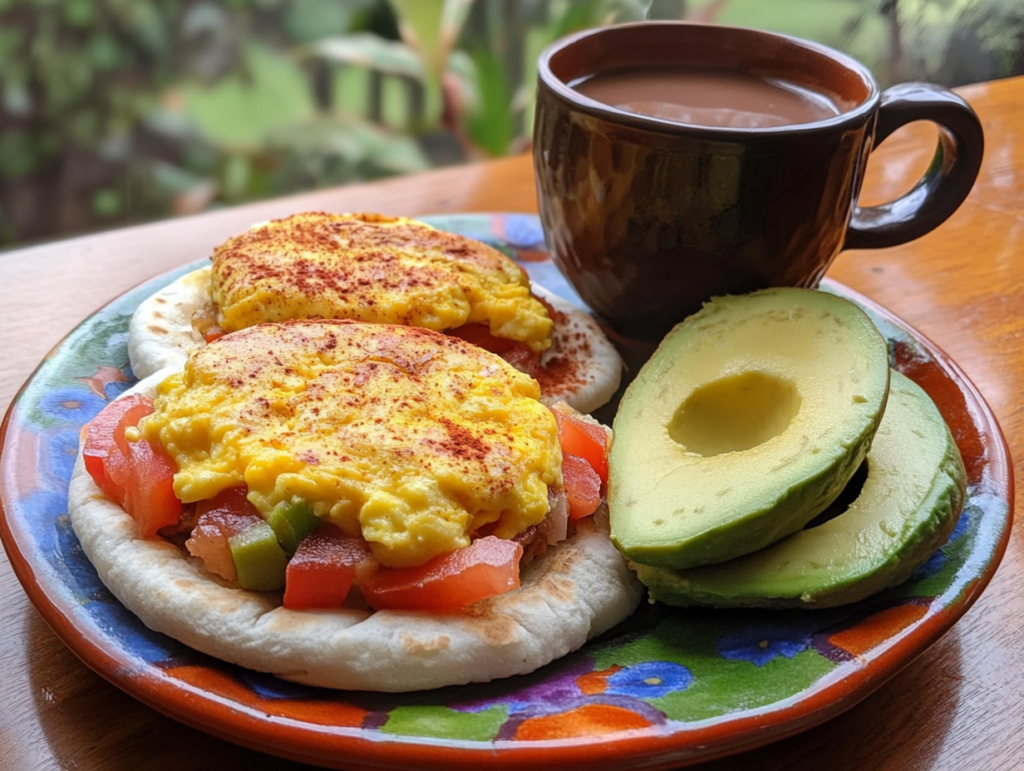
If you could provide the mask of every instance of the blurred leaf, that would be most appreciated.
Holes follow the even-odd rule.
[[[647,18],[654,20],[681,20],[685,18],[687,4],[686,0],[651,0],[647,13]]]
[[[283,126],[309,117],[315,110],[308,80],[299,66],[292,60],[262,45],[251,43],[245,48],[246,78],[237,73],[224,78],[212,86],[186,85],[181,88],[187,112],[196,123],[202,135],[214,144],[236,151],[258,147],[268,134]]]
[[[213,81],[227,71],[235,61],[236,46],[234,40],[235,34],[232,23],[232,18],[222,6],[216,3],[205,0],[187,7],[181,22],[181,35],[184,46],[184,58],[190,71],[206,81]]]
[[[175,18],[180,10],[177,3],[170,5],[165,12],[166,17],[161,13],[161,9],[151,0],[123,0],[124,7],[117,9],[116,17],[130,29],[131,39],[139,44],[143,49],[159,56],[169,56],[172,52],[172,37]]]
[[[195,121],[182,110],[169,109],[165,106],[161,105],[143,113],[142,124],[147,128],[155,133],[177,141],[185,141],[198,135],[198,128]]]
[[[651,0],[604,0],[604,2],[593,5],[602,6],[599,10],[598,25],[605,25],[645,20],[651,5]]]
[[[381,85],[381,120],[392,129],[407,129],[412,125],[411,104],[409,94],[409,84],[396,76],[386,76]]]
[[[305,50],[310,53],[336,63],[362,66],[385,73],[405,75],[419,79],[423,79],[423,63],[414,50],[404,43],[386,40],[372,33],[359,33],[351,35],[331,37],[318,41]]]
[[[4,29],[0,27],[0,59],[5,66],[9,66],[17,60],[23,60],[24,56],[24,52],[22,48],[22,37],[18,29],[14,28]]]
[[[268,141],[272,147],[293,152],[319,163],[328,158],[342,159],[349,165],[369,165],[373,168],[391,173],[410,173],[430,168],[429,160],[411,137],[390,131],[361,120],[349,117],[323,118],[294,125],[275,132]]]
[[[403,40],[419,53],[422,62],[434,78],[439,78],[443,70],[443,61],[441,55],[441,42],[439,33],[446,0],[388,0],[396,16],[399,29]]]
[[[166,161],[156,160],[151,164],[149,169],[150,175],[154,182],[162,189],[172,193],[177,193],[189,191],[206,181],[203,176]]]
[[[14,116],[26,116],[31,113],[33,105],[31,94],[24,84],[13,79],[7,79],[3,86],[3,106],[6,112]]]
[[[122,196],[119,191],[109,187],[104,187],[96,190],[92,196],[92,204],[93,210],[98,216],[108,218],[116,216],[121,213],[123,205]]]
[[[331,104],[335,112],[363,117],[368,117],[370,106],[370,71],[360,66],[345,66],[332,69],[332,89]]]
[[[554,3],[549,16],[551,20],[549,36],[552,41],[578,30],[585,29],[593,25],[593,10],[589,3],[568,2]]]
[[[25,176],[35,168],[35,159],[31,140],[27,132],[17,129],[13,129],[0,134],[0,178],[16,179]]]
[[[403,38],[407,43],[419,51],[430,75],[438,82],[446,69],[448,57],[458,39],[474,0],[389,0],[398,20],[399,28]]]
[[[37,157],[45,157],[57,155],[62,148],[62,140],[53,131],[43,130],[34,133],[34,148]]]
[[[181,30],[184,35],[189,36],[205,33],[210,33],[219,36],[230,27],[231,18],[227,11],[219,4],[210,0],[202,0],[187,6],[181,22]]]
[[[467,128],[475,143],[492,156],[505,155],[516,132],[511,111],[508,86],[503,61],[490,50],[482,49],[475,52],[473,57],[478,74],[478,83],[481,100],[480,107],[476,112],[468,114],[466,121]]]
[[[240,199],[244,197],[251,177],[252,169],[248,158],[239,154],[232,154],[227,157],[222,174],[222,188],[225,195],[228,199]]]
[[[86,54],[89,60],[96,70],[103,71],[108,71],[117,67],[121,59],[121,52],[117,43],[111,35],[99,34],[91,39],[87,47]]]
[[[71,138],[78,144],[88,148],[98,143],[101,135],[101,124],[99,114],[91,109],[83,109],[71,117],[68,123]]]
[[[284,19],[284,28],[293,41],[300,43],[307,43],[329,36],[340,34],[350,29],[353,16],[363,10],[369,3],[364,0],[349,0],[343,3],[336,0],[293,0],[289,3]]]
[[[528,138],[532,133],[534,114],[538,58],[544,49],[557,39],[581,30],[607,24],[641,20],[645,18],[650,7],[650,0],[598,0],[594,2],[581,2],[577,0],[556,0],[542,4],[546,11],[546,19],[528,28],[523,36],[523,77],[511,101],[512,112],[523,114],[523,135]]]
[[[64,4],[64,17],[68,24],[75,27],[86,27],[93,19],[93,5],[91,0],[67,0]]]
[[[450,82],[454,84],[457,89],[458,97],[466,113],[473,113],[481,110],[481,97],[476,65],[472,57],[468,52],[461,50],[455,50],[449,58],[449,70]]]
[[[114,133],[113,131],[107,136],[103,137],[98,146],[97,151],[98,155],[105,160],[112,162],[124,161],[130,157],[132,149],[132,143],[130,134],[125,131]]]
[[[562,0],[548,4],[549,29],[552,41],[577,31],[594,27],[645,19],[649,5],[649,0],[597,0],[586,2],[575,0]]]
[[[524,38],[524,69],[523,80],[513,99],[513,108],[522,110],[524,116],[523,120],[524,132],[525,136],[532,136],[535,114],[535,102],[537,75],[537,63],[540,55],[545,47],[553,41],[550,35],[550,29],[543,27],[530,28]]]

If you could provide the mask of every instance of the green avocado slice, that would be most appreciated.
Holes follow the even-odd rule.
[[[781,288],[716,298],[672,330],[626,390],[614,422],[614,438],[610,452],[608,493],[612,541],[634,562],[660,567],[688,568],[727,560],[762,548],[802,528],[833,501],[862,462],[882,415],[890,383],[887,344],[864,312],[852,302],[832,294],[808,289]]]
[[[704,605],[717,607],[824,608],[854,602],[903,581],[949,538],[963,505],[966,475],[961,457],[947,426],[930,397],[913,382],[896,372],[892,373],[888,404],[867,459],[867,476],[859,495],[844,512],[820,525],[800,531],[763,550],[723,563],[686,570],[671,570],[635,565],[638,575],[649,588],[650,598],[674,605]]]

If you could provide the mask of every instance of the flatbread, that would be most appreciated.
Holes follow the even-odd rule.
[[[537,285],[533,285],[533,291],[552,305],[557,315],[552,345],[542,356],[540,380],[542,389],[541,401],[549,405],[557,401],[564,401],[581,413],[589,413],[608,402],[619,386],[623,364],[620,356],[592,316],[566,300]],[[144,300],[132,317],[129,328],[129,358],[135,376],[142,379],[166,367],[182,368],[191,352],[205,345],[203,336],[193,328],[192,320],[196,315],[209,316],[216,312],[210,290],[211,267],[204,267],[183,276]]]
[[[530,672],[576,649],[630,615],[640,602],[642,587],[608,537],[607,513],[604,509],[578,524],[575,536],[541,554],[523,570],[520,589],[480,602],[461,614],[436,614],[408,611],[293,611],[280,606],[280,594],[245,591],[218,579],[174,545],[161,540],[140,540],[133,519],[99,490],[86,470],[80,451],[69,489],[69,510],[73,526],[85,552],[110,591],[149,628],[168,635],[197,650],[238,665],[300,683],[329,688],[400,692],[487,681]],[[155,373],[128,392],[151,395],[169,369]]]
[[[186,274],[155,293],[142,302],[133,315],[129,325],[128,354],[133,373],[140,381],[165,368],[182,369],[191,353],[206,344],[205,339],[192,325],[197,314],[209,314],[215,310],[211,294],[211,267],[207,266]]]

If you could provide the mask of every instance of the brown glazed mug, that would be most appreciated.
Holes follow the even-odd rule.
[[[867,68],[845,55],[815,43],[759,30],[681,22],[639,22],[584,31],[554,43],[540,56],[534,147],[540,216],[552,257],[582,298],[617,334],[654,341],[714,295],[742,293],[769,286],[816,286],[841,248],[885,248],[920,237],[946,220],[966,198],[980,169],[984,140],[980,122],[968,103],[945,88],[926,84],[903,84],[882,92]],[[739,128],[692,125],[629,112],[583,95],[572,86],[599,73],[686,67],[723,69],[783,80],[829,97],[840,113],[814,122],[766,128]],[[856,205],[869,152],[900,126],[918,120],[934,121],[940,134],[932,163],[915,187],[898,200],[870,208]]]

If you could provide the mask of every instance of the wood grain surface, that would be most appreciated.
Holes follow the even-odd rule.
[[[829,274],[900,315],[947,352],[966,372],[991,405],[1007,437],[1018,478],[1024,453],[1024,124],[1024,77],[961,89],[983,121],[987,139],[986,157],[978,184],[963,207],[938,230],[910,244],[885,250],[842,253]],[[861,704],[826,724],[764,748],[697,767],[707,771],[821,769],[852,771],[860,769],[970,771],[1007,771],[1024,767],[1024,532],[1016,528],[999,571],[983,596],[947,636]],[[530,158],[523,156],[371,184],[324,191],[0,254],[0,305],[3,309],[0,364],[0,407],[3,411],[42,358],[77,322],[124,290],[156,274],[209,254],[214,245],[253,222],[302,210],[377,211],[405,215],[481,211],[537,211]],[[129,697],[89,670],[58,640],[27,599],[4,556],[0,558],[0,770],[229,768],[290,769],[301,766],[244,749],[174,722]],[[936,131],[919,124],[890,137],[872,156],[862,201],[879,202],[909,189],[930,160]]]

